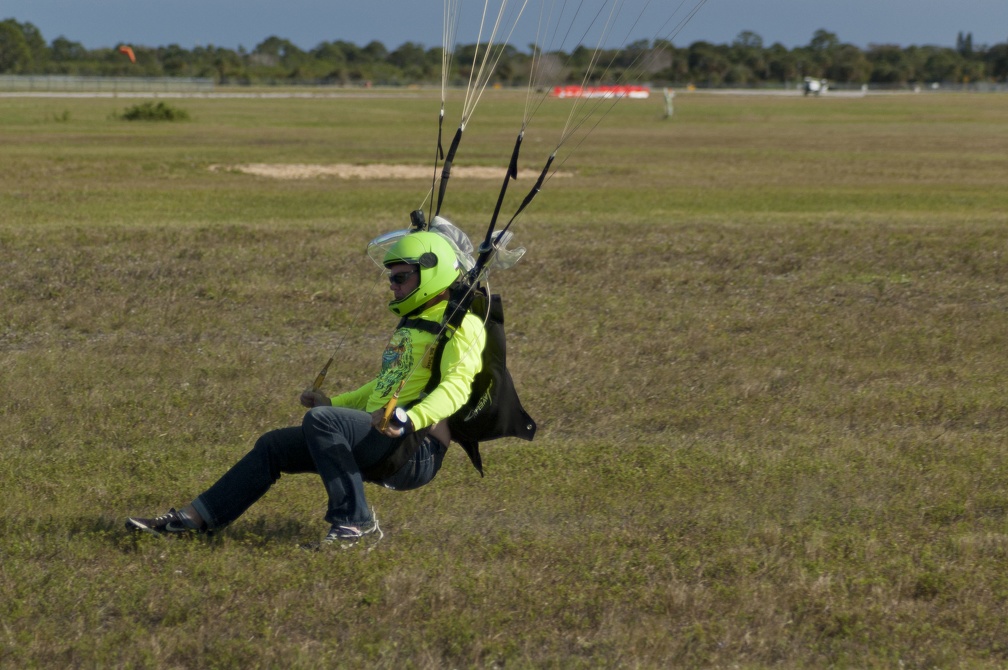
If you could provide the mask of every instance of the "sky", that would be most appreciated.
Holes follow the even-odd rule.
[[[433,0],[126,0],[0,0],[0,18],[35,24],[48,44],[61,35],[90,49],[115,46],[122,43],[152,47],[176,44],[189,50],[198,45],[250,50],[270,36],[283,37],[306,51],[325,41],[345,40],[362,46],[375,39],[391,50],[408,41],[431,47],[441,45],[444,1]],[[837,35],[840,41],[863,47],[878,44],[955,46],[957,33],[972,33],[974,46],[1008,42],[1008,0],[709,0],[672,40],[680,48],[699,40],[728,45],[744,30],[758,34],[767,46],[777,42],[791,48],[808,44],[816,30],[824,29]],[[463,43],[476,43],[482,1],[463,2],[456,41]],[[522,49],[535,40],[539,3],[531,3],[509,42]],[[651,26],[624,40],[624,32],[604,46],[618,46],[626,41],[672,35],[674,28],[658,32]],[[666,15],[656,23],[649,18],[643,25],[654,26],[674,15],[676,23],[686,12],[672,13],[680,0],[651,0]],[[624,13],[632,6],[642,6],[644,0],[624,0]],[[597,8],[602,0],[584,0],[586,7]],[[521,0],[509,0],[508,8],[521,6]],[[685,7],[692,7],[699,0],[683,0]],[[494,13],[500,0],[489,2]]]

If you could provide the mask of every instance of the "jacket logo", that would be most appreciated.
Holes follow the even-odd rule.
[[[480,414],[492,401],[491,394],[494,384],[493,378],[491,379],[486,389],[475,406],[467,413],[463,420],[464,422],[468,422]]]

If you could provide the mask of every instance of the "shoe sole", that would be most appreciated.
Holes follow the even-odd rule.
[[[134,532],[144,532],[158,537],[181,536],[197,532],[187,528],[176,530],[159,531],[143,523],[139,520],[134,518],[128,518],[125,525],[127,530]]]
[[[125,524],[126,529],[133,532],[142,532],[154,535],[160,536],[161,534],[148,526],[133,518],[128,518]]]
[[[375,530],[365,534],[358,538],[342,540],[335,540],[327,542],[325,540],[300,544],[297,547],[307,551],[322,551],[331,548],[335,550],[347,550],[365,545],[368,545],[367,550],[369,552],[373,550],[377,544],[385,536],[380,527],[376,527]]]

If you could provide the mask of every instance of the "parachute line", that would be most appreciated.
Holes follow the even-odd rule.
[[[643,0],[639,4],[625,0],[540,0],[534,19],[536,30],[531,52],[519,137],[523,137],[553,89],[546,81],[577,69],[582,90],[599,81],[609,81],[618,84],[641,80],[659,57],[671,47],[671,42],[706,4],[708,0],[680,0],[663,21],[654,12],[668,13],[661,0]],[[489,0],[483,0],[476,44],[472,46],[472,60],[463,71],[467,78],[459,128],[451,147],[456,150],[462,130],[467,127],[509,45],[509,41],[529,4],[529,0],[514,0],[519,8],[509,7],[508,0],[496,0],[492,8]],[[547,163],[535,186],[506,225],[505,231],[545,183],[549,181],[627,94],[618,92],[610,95],[574,97]],[[445,0],[445,27],[442,80],[442,120],[454,54],[462,0]],[[440,211],[455,152],[451,149],[446,156],[439,150],[443,165],[436,211]],[[626,46],[640,26],[657,26],[651,40],[642,40],[643,48],[627,50]],[[496,222],[507,183],[517,175],[517,156],[513,155],[492,219]],[[615,32],[619,34],[617,48],[606,46]],[[567,45],[574,35],[578,44]],[[559,58],[568,50],[564,62]],[[592,41],[593,47],[582,46]]]

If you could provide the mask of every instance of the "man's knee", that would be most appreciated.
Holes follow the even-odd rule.
[[[274,480],[278,478],[281,472],[298,470],[298,462],[304,458],[300,455],[305,449],[305,445],[302,428],[298,426],[272,430],[261,435],[254,444],[252,452],[265,461]]]
[[[343,408],[336,408],[329,406],[318,406],[310,409],[306,412],[302,420],[302,428],[307,436],[322,434],[341,434],[348,436],[353,432],[355,427],[356,411]]]
[[[303,435],[311,452],[316,455],[319,450],[341,449],[352,452],[356,444],[367,435],[370,425],[370,416],[365,412],[351,409],[326,406],[318,406],[307,411],[302,421]]]
[[[306,412],[302,420],[302,428],[306,435],[313,435],[322,432],[331,432],[332,417],[328,416],[330,408],[322,406],[318,406],[310,409]]]

